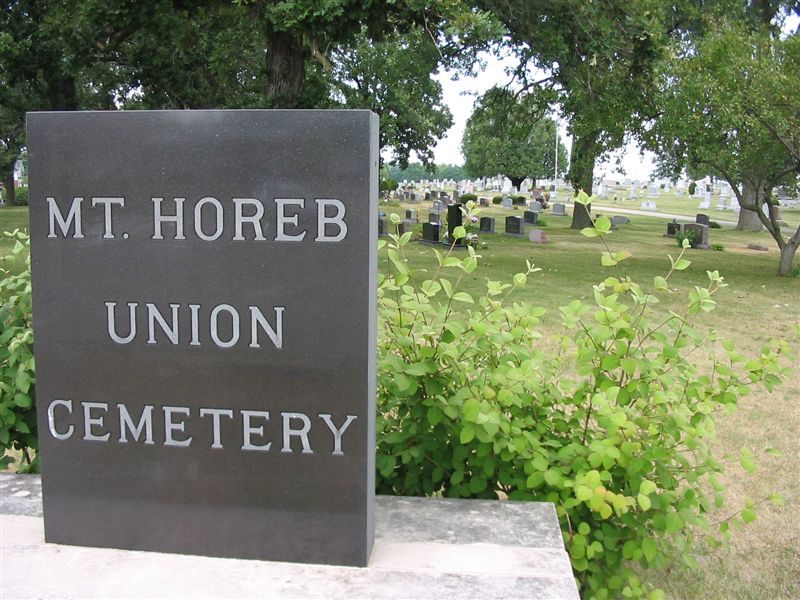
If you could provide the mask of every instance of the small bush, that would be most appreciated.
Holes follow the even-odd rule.
[[[492,204],[497,205],[501,204],[502,202],[503,196],[499,195],[497,195],[492,198]]]
[[[537,226],[544,227],[548,226],[547,225],[547,223],[546,219],[545,219],[540,216],[537,221]]]
[[[15,190],[15,197],[14,204],[17,206],[28,206],[29,202],[29,191],[27,187],[17,187]]]
[[[693,181],[689,184],[688,189],[688,194],[690,195],[694,195],[696,191],[697,186],[696,182]]]
[[[714,221],[709,221],[709,228],[712,229],[721,229],[721,225],[718,222]]]
[[[725,248],[723,244],[719,243],[712,243],[710,246],[711,249],[717,251],[724,251]]]
[[[19,274],[13,274],[5,268],[0,268],[0,344],[0,447],[4,450],[13,449],[22,453],[23,464],[17,470],[22,471],[38,471],[38,454],[34,459],[33,452],[38,448],[35,400],[35,383],[31,305],[31,289],[29,243],[28,235],[17,230],[12,233],[4,232],[3,237],[14,239],[12,253],[17,263],[26,265]],[[0,456],[0,467],[4,468],[12,462],[12,458]]]
[[[472,201],[473,202],[477,201],[477,195],[472,193],[467,193],[465,194],[464,194],[459,197],[459,201],[465,204],[468,202]]]
[[[697,240],[697,233],[693,229],[688,231],[678,231],[676,235],[676,241],[679,248],[684,246],[683,242],[687,239],[689,246],[695,247],[694,246]]]
[[[717,476],[727,465],[711,451],[717,415],[734,408],[740,396],[758,382],[771,390],[786,372],[777,359],[789,349],[784,342],[773,342],[749,359],[711,331],[701,330],[699,315],[714,309],[716,292],[726,285],[718,272],[708,272],[708,283],[690,290],[682,314],[674,312],[666,319],[651,308],[669,290],[669,277],[690,265],[681,252],[669,271],[643,286],[624,275],[609,277],[594,286],[589,306],[576,299],[555,312],[563,330],[545,349],[536,328],[545,310],[508,298],[538,271],[531,263],[507,282],[489,280],[479,298],[458,289],[461,279],[473,277],[480,258],[471,246],[464,258],[434,250],[440,267],[434,272],[411,269],[404,253],[411,236],[390,236],[388,256],[395,272],[378,278],[379,354],[378,369],[376,483],[378,493],[472,498],[553,501],[583,598],[641,597],[648,591],[636,574],[649,567],[662,567],[677,559],[693,564],[692,544],[698,532],[709,545],[727,539],[729,527],[756,519],[754,501],[714,528],[707,513],[725,502]],[[611,234],[609,218],[601,217],[583,235],[602,239]],[[733,460],[750,473],[756,468],[751,451],[744,449]],[[626,251],[602,253],[601,265],[611,267],[628,257]],[[466,236],[465,228],[455,228],[454,239]],[[708,372],[698,367],[708,361]]]
[[[517,196],[513,196],[512,199],[512,205],[518,206],[521,205],[525,205],[527,202],[527,198],[524,196],[519,195]]]

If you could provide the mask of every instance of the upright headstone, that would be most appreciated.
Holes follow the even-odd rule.
[[[667,230],[665,235],[672,238],[676,237],[677,233],[683,230],[683,225],[679,224],[675,221],[667,223]]]
[[[387,236],[389,232],[388,229],[388,223],[386,217],[378,217],[378,236],[383,237]]]
[[[709,215],[701,213],[696,214],[696,223],[703,224],[707,226],[710,224],[710,220]]]
[[[696,223],[690,223],[683,226],[683,230],[687,233],[693,231],[695,232],[695,241],[692,245],[692,247],[702,249],[709,249],[709,239],[708,232],[709,228],[707,225]]]
[[[448,239],[452,244],[453,240],[453,232],[455,228],[462,225],[463,219],[463,215],[461,211],[462,204],[452,204],[447,206],[447,227]],[[456,240],[455,244],[458,246],[462,244],[464,238]]]
[[[137,111],[29,113],[27,141],[31,173],[30,224],[37,372],[37,402],[46,541],[57,543],[244,558],[366,566],[373,540],[378,170],[378,118],[368,111]]]
[[[427,223],[423,223],[423,234],[422,239],[427,242],[438,243],[439,241],[440,224],[437,222],[429,222]]]
[[[566,205],[562,203],[553,203],[553,209],[552,216],[568,216],[566,209]]]
[[[511,197],[506,195],[502,197],[502,207],[508,209],[512,209],[513,207],[513,201]]]
[[[407,209],[406,212],[406,220],[417,222],[417,213],[415,209]]]
[[[428,222],[433,223],[439,224],[441,221],[440,212],[436,211],[432,211],[428,213]]]
[[[533,212],[538,213],[541,211],[542,207],[542,202],[538,200],[535,200],[529,203],[529,210]]]
[[[505,233],[513,235],[524,235],[524,223],[522,218],[517,216],[507,216],[505,219]]]
[[[485,216],[480,218],[479,225],[479,231],[482,233],[495,233],[495,219],[496,218],[492,217]]]
[[[526,210],[523,214],[525,222],[529,224],[534,224],[534,225],[538,223],[539,212],[537,211],[535,212],[530,210]]]
[[[479,200],[479,205],[484,207],[489,206],[490,200],[489,198],[484,197],[480,197]]]

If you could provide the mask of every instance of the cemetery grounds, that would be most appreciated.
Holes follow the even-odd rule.
[[[759,469],[750,476],[735,462],[725,471],[726,504],[711,523],[724,520],[750,497],[758,502],[769,492],[778,492],[785,500],[784,508],[760,502],[756,520],[733,534],[730,546],[717,549],[697,546],[698,569],[689,571],[677,564],[672,569],[644,574],[644,579],[665,590],[669,598],[800,598],[800,471],[797,461],[800,456],[800,364],[795,360],[789,377],[770,394],[760,388],[742,399],[737,412],[719,417],[718,454],[736,454],[743,445],[755,451]],[[690,288],[707,283],[706,271],[718,270],[729,285],[717,294],[717,310],[699,315],[706,325],[734,341],[741,352],[753,353],[773,337],[784,337],[797,353],[800,342],[792,329],[800,320],[800,277],[777,277],[778,248],[768,233],[739,232],[729,226],[709,231],[710,243],[724,245],[724,250],[688,250],[685,257],[693,262],[687,270],[674,272],[669,281],[673,301],[662,301],[657,310],[681,310]],[[531,244],[526,237],[505,236],[501,233],[505,216],[522,214],[524,207],[509,209],[492,206],[482,209],[482,216],[496,216],[496,234],[481,235],[487,247],[478,249],[482,259],[477,270],[461,281],[462,289],[476,296],[485,290],[485,279],[507,281],[530,260],[543,270],[530,276],[527,286],[510,297],[548,309],[539,328],[545,345],[548,331],[558,330],[558,308],[575,299],[592,302],[592,286],[614,272],[600,265],[601,244],[569,228],[570,217],[554,217],[551,210],[542,212],[548,244]],[[633,255],[621,265],[624,272],[644,286],[670,269],[667,254],[677,255],[680,251],[674,239],[664,237],[668,220],[650,215],[628,215],[632,222],[613,232],[608,241],[613,251],[627,250]],[[712,221],[736,221],[735,212],[716,210],[717,196],[712,199],[710,212],[696,209],[700,199],[663,192],[655,201],[660,212],[687,216],[684,222],[693,222],[696,212],[708,213]],[[613,201],[614,192],[594,205],[593,212],[612,216],[615,208],[640,209],[640,199],[627,199],[627,188]],[[0,231],[28,227],[27,207],[0,208]],[[409,244],[406,254],[413,268],[434,269],[436,263],[429,245]],[[420,216],[427,214],[430,203],[398,204],[393,202],[380,208],[404,218],[406,208],[415,208]],[[0,239],[0,264],[13,272],[23,267],[6,258],[14,242]],[[794,228],[800,223],[800,207],[784,210],[784,221]],[[385,249],[379,256],[381,271],[389,271]],[[768,253],[747,249],[749,242],[768,247]],[[766,455],[765,448],[779,448],[781,456]],[[421,224],[413,228],[418,237],[421,233]]]

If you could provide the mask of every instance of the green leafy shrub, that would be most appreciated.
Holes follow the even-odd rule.
[[[16,229],[13,233],[3,232],[3,237],[15,239],[11,260],[5,258],[3,263],[21,264],[25,266],[19,273],[15,273],[4,264],[0,271],[0,367],[0,446],[4,451],[12,448],[22,453],[23,463],[19,471],[38,471],[38,456],[34,458],[31,451],[38,448],[36,433],[35,388],[32,323],[31,318],[31,291],[29,241],[28,235]],[[0,466],[5,467],[13,461],[12,457],[4,456],[0,460]]]
[[[470,201],[473,202],[477,201],[477,195],[473,193],[465,193],[467,194],[463,194],[459,197],[459,201],[465,204]]]
[[[537,221],[537,226],[541,227],[545,227],[547,226],[547,222],[546,219],[545,219],[540,216]]]
[[[688,194],[690,195],[694,195],[696,191],[697,186],[696,182],[693,181],[689,184],[688,189]]]
[[[380,181],[380,191],[396,191],[399,185],[397,180],[391,178],[387,178]]]
[[[684,247],[684,240],[688,240],[688,245],[693,247],[697,241],[697,233],[695,230],[691,230],[685,231],[681,230],[676,233],[676,242],[679,247]]]
[[[29,191],[27,187],[16,187],[15,190],[15,197],[14,204],[17,206],[28,206],[29,200]]]
[[[620,272],[594,286],[591,307],[576,300],[558,309],[563,333],[543,342],[536,328],[546,310],[509,299],[539,269],[530,264],[508,282],[487,280],[486,292],[478,299],[458,289],[462,278],[473,277],[480,257],[471,246],[465,258],[434,250],[439,266],[435,274],[411,269],[403,253],[410,235],[390,236],[388,255],[394,274],[379,277],[379,329],[377,489],[379,493],[547,501],[556,505],[568,551],[584,597],[643,596],[647,591],[635,574],[639,568],[662,566],[678,557],[691,564],[690,545],[699,531],[712,544],[725,539],[730,521],[748,522],[755,518],[752,502],[714,532],[705,513],[723,504],[722,488],[716,478],[726,465],[711,452],[717,412],[732,409],[752,384],[761,382],[770,390],[783,373],[776,357],[786,346],[775,342],[748,360],[725,341],[719,357],[712,352],[720,338],[695,327],[694,318],[715,308],[714,294],[725,285],[718,272],[708,272],[708,285],[690,290],[684,314],[673,313],[654,319],[652,307],[667,292],[670,275],[691,265],[680,253],[667,274],[655,277],[647,289]],[[612,224],[603,216],[583,234],[605,241]],[[605,247],[600,263],[614,268],[628,256]],[[755,468],[752,452],[742,451],[739,461],[748,472]],[[701,356],[709,357],[711,369],[700,370]],[[464,237],[466,230],[457,227],[454,238]]]
[[[712,229],[721,229],[721,225],[718,222],[714,221],[709,221],[709,228]]]
[[[527,204],[527,199],[526,197],[521,195],[516,195],[518,196],[512,196],[512,205],[518,206]]]
[[[502,203],[503,196],[499,195],[497,195],[492,198],[492,204],[498,205]]]
[[[710,246],[711,249],[717,251],[724,251],[725,248],[723,244],[719,243],[712,243]]]

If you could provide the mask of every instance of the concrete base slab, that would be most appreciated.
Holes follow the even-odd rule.
[[[370,598],[472,598],[579,599],[552,505],[544,503],[521,503],[379,496],[376,500],[376,540],[371,560],[367,569],[218,558],[60,545],[45,543],[38,477],[0,475],[0,565],[0,597],[4,599],[43,598]]]

